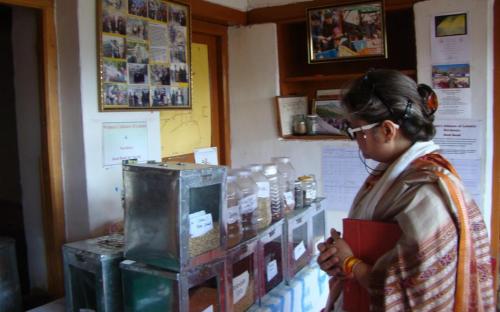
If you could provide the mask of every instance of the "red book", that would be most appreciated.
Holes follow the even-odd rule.
[[[373,265],[378,258],[394,247],[401,235],[401,229],[397,223],[391,223],[365,220],[351,219],[343,219],[343,239],[348,243],[352,250],[355,257],[360,259],[365,263]],[[350,279],[344,285],[343,294],[344,298],[343,309],[350,312],[369,312],[370,299],[367,290],[360,285],[355,279]]]

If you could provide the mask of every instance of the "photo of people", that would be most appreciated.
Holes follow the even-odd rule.
[[[150,65],[150,69],[151,85],[170,85],[170,68],[166,65],[157,64],[155,65]]]
[[[102,22],[103,32],[110,33],[125,35],[126,33],[126,19],[125,15],[120,12],[113,12],[110,10],[104,9],[103,12]]]
[[[470,68],[469,64],[448,64],[444,65],[434,65],[432,68],[432,76],[433,88],[439,89],[460,88],[470,88]]]
[[[149,58],[148,45],[145,43],[140,42],[128,41],[127,44],[127,62],[129,63],[133,63],[148,64],[149,62]]]
[[[182,63],[178,63],[176,64],[171,64],[171,68],[170,73],[172,83],[173,82],[182,83],[186,83],[188,80],[188,73],[187,71],[186,64]]]
[[[189,97],[188,88],[184,87],[171,87],[170,90],[170,101],[172,106],[188,106],[189,104]]]
[[[136,40],[144,41],[148,40],[148,22],[145,20],[138,18],[129,17],[127,21],[127,39],[132,40]]]
[[[127,12],[125,11],[125,7],[126,3],[125,0],[104,0],[103,3],[103,8],[108,9],[116,10],[118,11],[122,11]]]
[[[183,45],[177,45],[170,49],[170,57],[171,57],[170,61],[173,63],[185,63],[186,61],[186,53],[185,46]]]
[[[151,98],[152,102],[152,106],[166,106],[171,105],[170,88],[168,87],[153,87],[152,90]]]
[[[102,46],[103,56],[107,57],[123,59],[125,58],[125,38],[109,35],[103,35],[103,43],[102,41],[103,47]]]
[[[147,0],[128,0],[128,13],[134,15],[144,17],[148,17],[147,12]]]
[[[165,63],[169,62],[170,58],[169,57],[169,50],[165,48],[161,47],[151,47],[150,52],[150,63]]]
[[[382,5],[379,1],[374,3],[360,4],[338,7],[328,7],[312,9],[308,10],[309,54],[309,62],[355,57],[385,56],[384,26]]]
[[[128,99],[127,92],[128,88],[126,84],[110,84],[106,83],[108,84],[104,84],[104,91],[105,101],[106,105],[128,105]]]
[[[166,3],[164,1],[156,0],[148,0],[148,12],[149,18],[154,19],[158,21],[165,22],[167,22],[167,16],[168,16]]]
[[[173,3],[169,3],[168,8],[169,8],[168,13],[169,11],[169,22],[178,25],[182,26],[186,26],[187,24],[187,16],[188,12],[187,11],[187,7],[179,5]]]
[[[130,84],[148,84],[148,65],[144,64],[133,64],[129,63],[128,65],[129,81]]]
[[[103,78],[104,82],[119,82],[123,83],[127,82],[126,79],[126,71],[127,65],[125,61],[119,60],[108,59],[104,59],[103,66]]]
[[[129,106],[132,107],[148,107],[149,105],[149,87],[145,86],[129,86],[128,91],[128,98]]]
[[[168,38],[171,46],[184,45],[186,45],[186,28],[184,27],[173,25],[169,25],[168,30]]]

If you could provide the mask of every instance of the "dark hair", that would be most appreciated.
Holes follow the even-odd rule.
[[[401,72],[394,70],[377,69],[368,71],[364,76],[353,81],[344,94],[342,99],[342,103],[348,114],[354,118],[364,120],[370,123],[379,122],[386,120],[390,120],[398,124],[404,135],[413,142],[420,141],[427,141],[433,138],[435,134],[435,128],[433,124],[434,118],[433,114],[435,110],[428,107],[428,100],[435,94],[429,86],[423,84],[417,85],[415,81]]]

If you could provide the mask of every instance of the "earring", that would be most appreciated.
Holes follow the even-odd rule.
[[[366,139],[367,137],[365,133],[363,136],[363,139]]]

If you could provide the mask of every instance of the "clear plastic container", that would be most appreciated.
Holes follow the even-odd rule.
[[[234,246],[238,244],[242,239],[242,229],[240,209],[240,202],[241,194],[236,182],[237,178],[234,176],[229,175],[227,178],[227,189],[226,193],[227,197],[226,224],[228,236],[228,240],[227,243],[229,248]]]
[[[294,190],[295,174],[295,170],[290,162],[290,158],[286,157],[273,157],[272,162],[276,164],[278,170],[280,190],[281,199],[285,215],[289,213],[295,209],[295,197]]]
[[[257,215],[256,211],[257,207],[257,192],[258,194],[257,184],[252,180],[251,176],[251,172],[247,170],[239,170],[236,182],[241,193],[240,206],[240,212],[242,221],[243,233],[243,240],[246,240],[252,237],[256,236],[257,226]]]
[[[317,188],[316,181],[314,175],[310,174],[312,175],[306,176],[302,176],[298,179],[301,181],[304,197],[304,198],[303,202],[304,206],[310,206],[316,198],[317,196]]]
[[[258,230],[263,229],[270,225],[272,220],[271,211],[270,186],[268,179],[264,176],[263,171],[263,166],[259,164],[252,164],[247,167],[251,172],[251,176],[253,180],[258,186],[257,198],[258,206],[256,211],[257,225]]]
[[[278,176],[277,166],[274,164],[264,164],[263,167],[263,173],[269,181],[270,185],[271,212],[272,218],[273,223],[282,219],[283,217],[283,208],[280,194],[280,190]]]

